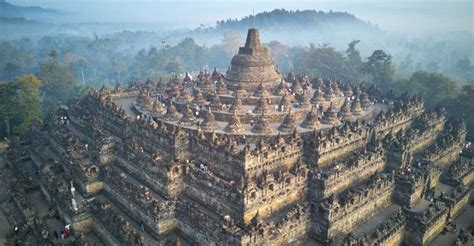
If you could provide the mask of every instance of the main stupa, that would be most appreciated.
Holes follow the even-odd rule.
[[[240,47],[238,54],[233,57],[229,71],[225,74],[225,78],[230,89],[235,89],[240,86],[247,90],[255,90],[261,83],[267,89],[273,88],[279,83],[282,77],[276,70],[273,59],[269,54],[266,47],[261,46],[258,29],[252,28],[248,30],[246,42],[244,47]]]

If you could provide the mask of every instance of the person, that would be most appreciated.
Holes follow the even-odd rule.
[[[73,182],[71,179],[70,184],[71,188],[70,189],[72,196],[73,197],[75,197],[75,188],[73,184]]]
[[[56,239],[56,241],[59,237],[58,233],[55,229],[54,231],[54,235]]]
[[[144,224],[142,223],[140,223],[140,228],[143,232],[144,230]]]
[[[64,229],[64,234],[65,238],[68,238],[70,234],[70,225],[66,225]]]

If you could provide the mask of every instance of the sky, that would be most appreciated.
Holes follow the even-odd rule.
[[[22,6],[40,6],[46,8],[56,9],[68,13],[66,22],[111,22],[134,23],[151,23],[162,24],[193,28],[203,24],[207,26],[214,25],[217,20],[232,18],[239,18],[264,11],[270,11],[276,8],[282,8],[295,10],[312,9],[327,11],[346,11],[355,15],[359,18],[377,25],[383,30],[403,33],[454,31],[474,31],[474,0],[331,0],[295,0],[291,1],[275,0],[209,0],[205,1],[199,0],[82,0],[6,0],[11,3]]]

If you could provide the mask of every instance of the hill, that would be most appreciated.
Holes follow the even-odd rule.
[[[5,1],[6,0],[0,0],[0,17],[16,18],[20,18],[40,20],[44,21],[49,19],[52,17],[60,15],[61,13],[55,10],[42,8],[37,6],[30,6],[26,7],[14,5]]]
[[[294,11],[282,9],[276,9],[269,12],[264,12],[253,15],[247,16],[239,20],[232,19],[217,21],[215,29],[217,30],[238,31],[249,26],[256,27],[260,29],[271,30],[275,29],[278,30],[285,28],[292,28],[296,27],[305,29],[314,28],[322,30],[334,25],[349,24],[376,31],[379,31],[379,29],[367,22],[362,21],[350,13],[344,12],[336,12],[330,11],[328,12],[312,10]]]
[[[310,43],[320,44],[325,43],[329,43],[333,46],[339,49],[345,49],[350,41],[357,39],[362,39],[366,40],[381,35],[383,32],[377,26],[358,18],[352,14],[345,12],[328,12],[312,10],[294,11],[282,9],[276,9],[269,12],[264,12],[244,17],[240,19],[235,19],[221,20],[217,21],[215,26],[207,28],[198,28],[185,34],[185,36],[192,37],[199,43],[205,43],[209,44],[220,42],[225,32],[232,32],[237,33],[244,38],[249,27],[255,27],[260,30],[262,41],[266,42],[277,40],[282,43],[290,45],[306,45]]]

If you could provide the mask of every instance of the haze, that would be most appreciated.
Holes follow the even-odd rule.
[[[362,1],[328,1],[324,0],[304,1],[285,1],[279,0],[275,1],[265,0],[256,2],[248,0],[212,1],[193,1],[189,0],[173,1],[164,1],[142,0],[138,1],[126,0],[85,0],[81,1],[65,0],[10,0],[11,3],[22,6],[38,6],[62,11],[68,13],[60,20],[65,23],[88,23],[93,22],[149,24],[166,25],[160,28],[175,28],[179,27],[194,28],[202,24],[208,26],[214,25],[217,20],[232,18],[241,18],[248,15],[265,11],[270,11],[276,8],[284,8],[288,10],[307,9],[313,9],[327,11],[346,11],[353,14],[359,18],[375,24],[385,31],[414,34],[427,33],[434,33],[443,31],[471,31],[474,24],[473,14],[474,10],[473,1],[462,1],[399,0],[387,1],[370,0]]]

